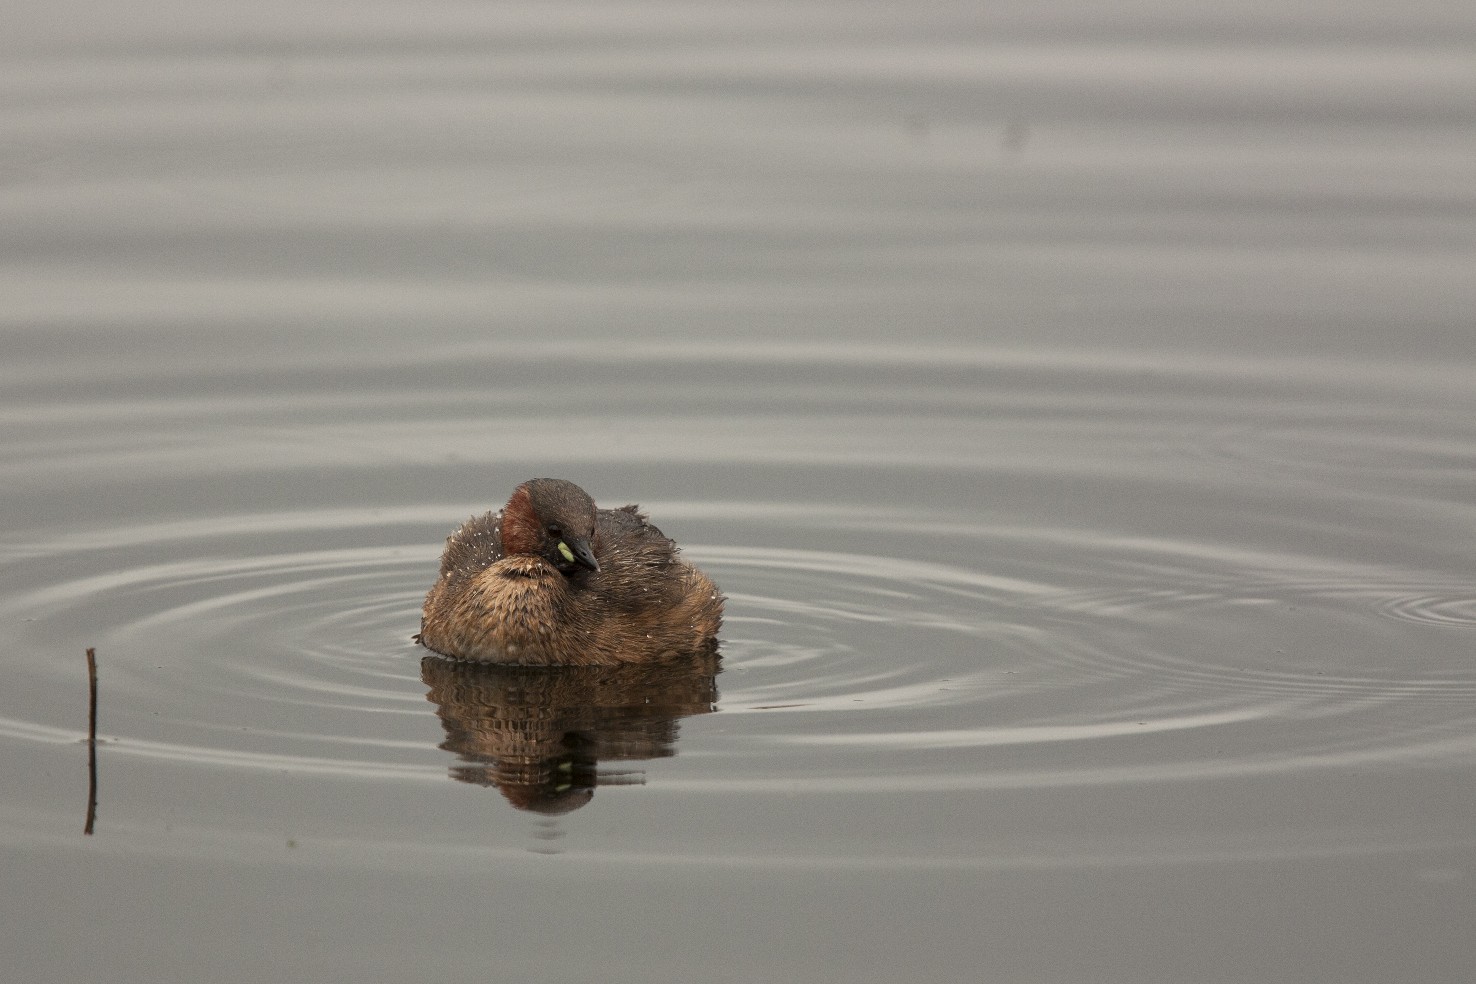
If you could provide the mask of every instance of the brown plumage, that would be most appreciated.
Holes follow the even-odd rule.
[[[597,508],[587,493],[573,483],[556,479],[533,479],[518,486],[502,510],[469,520],[447,540],[438,579],[425,600],[419,642],[437,653],[467,660],[538,665],[605,665],[658,660],[711,649],[721,622],[723,596],[707,576],[681,559],[675,544],[632,505],[613,510]]]

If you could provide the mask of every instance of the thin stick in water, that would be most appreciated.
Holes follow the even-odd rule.
[[[92,835],[96,816],[97,798],[97,771],[96,748],[98,691],[98,681],[95,648],[89,647],[86,651],[90,695],[89,708],[88,758],[89,780],[89,795],[84,834]]]

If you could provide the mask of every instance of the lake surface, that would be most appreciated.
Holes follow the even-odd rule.
[[[0,757],[0,873],[7,973],[18,981],[543,981],[1456,982],[1476,963],[1476,17],[1471,4],[1119,4],[622,4],[14,5],[0,44]],[[729,595],[717,661],[599,679],[478,672],[431,659],[411,641],[445,535],[537,474],[575,479],[607,507],[637,501]],[[88,836],[87,647],[100,664],[95,820]]]

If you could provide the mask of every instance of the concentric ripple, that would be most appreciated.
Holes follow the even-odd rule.
[[[1459,595],[1455,593],[1465,586],[1450,585],[1449,594],[1415,594],[1385,599],[1380,602],[1380,610],[1392,617],[1428,624],[1457,628],[1476,628],[1476,595],[1470,594]]]
[[[767,747],[810,748],[810,787],[903,782],[908,788],[1100,782],[1311,768],[1324,764],[1470,754],[1469,717],[1476,676],[1464,645],[1425,645],[1417,666],[1395,658],[1398,632],[1378,630],[1382,615],[1436,629],[1469,624],[1470,601],[1411,592],[1407,573],[1334,570],[1332,562],[1304,556],[1231,554],[1203,544],[1073,536],[1067,531],[994,528],[947,515],[876,516],[786,503],[744,511],[734,504],[667,503],[662,515],[724,530],[733,544],[825,531],[834,540],[895,549],[894,553],[693,544],[688,553],[716,575],[730,596],[718,711],[746,723],[720,778],[731,789],[772,774]],[[25,622],[27,690],[58,694],[75,673],[42,640],[81,635],[103,652],[117,752],[188,763],[423,779],[445,774],[426,742],[412,737],[430,717],[410,637],[434,556],[435,516],[455,516],[454,506],[366,512],[225,517],[211,523],[112,531],[115,546],[85,550],[75,538],[11,563],[46,585],[8,598],[2,614]],[[1171,732],[1203,732],[1192,747],[1128,755],[1110,771],[1081,769],[1100,742]],[[920,767],[919,754],[1006,746],[1033,750],[1025,773],[983,764],[971,772]],[[12,703],[3,728],[11,740],[65,741],[68,734]],[[949,553],[991,557],[991,571],[949,560]],[[1212,764],[1191,751],[1211,734],[1218,750]],[[1309,631],[1318,637],[1314,653],[1299,650]]]
[[[597,434],[568,443],[580,459],[562,464],[508,459],[519,443],[564,437],[558,418],[536,414],[484,439],[473,460],[452,451],[473,426],[447,410],[476,400],[438,365],[403,370],[443,376],[439,398],[391,390],[329,406],[310,389],[239,409],[256,423],[223,422],[219,445],[199,459],[142,445],[140,467],[111,476],[116,515],[38,526],[0,554],[0,614],[14,629],[9,686],[0,698],[0,740],[18,747],[65,747],[78,740],[80,652],[94,645],[102,658],[104,758],[175,777],[311,778],[334,783],[494,784],[507,775],[557,791],[575,774],[587,779],[579,800],[545,798],[559,809],[584,807],[596,785],[645,784],[643,795],[762,797],[803,790],[830,797],[1133,788],[1233,780],[1293,781],[1324,772],[1405,764],[1458,769],[1476,758],[1476,672],[1469,646],[1476,605],[1448,530],[1471,512],[1432,470],[1414,499],[1402,499],[1394,471],[1376,465],[1355,475],[1345,458],[1290,469],[1247,455],[1223,456],[1219,417],[1243,416],[1240,441],[1252,441],[1257,410],[1232,385],[1245,366],[1158,374],[1127,393],[1127,365],[1045,364],[957,352],[903,359],[894,372],[926,378],[946,362],[948,375],[869,407],[854,395],[895,351],[833,364],[775,363],[766,398],[803,382],[809,429],[758,440],[756,395],[728,386],[698,352],[633,352],[627,372],[661,374],[674,366],[709,385],[710,413],[670,422],[613,407],[626,439],[619,468]],[[412,638],[443,536],[465,515],[495,505],[509,483],[543,471],[580,477],[605,502],[645,483],[649,464],[717,447],[744,470],[745,490],[689,478],[641,503],[729,595],[713,707],[695,684],[663,721],[615,717],[613,737],[586,740],[576,762],[550,758],[510,764],[513,718],[465,704],[464,694],[500,694],[497,682],[430,680]],[[249,448],[309,404],[325,416],[285,445],[337,449],[217,472],[238,435]],[[78,464],[64,453],[27,473],[20,489],[39,517],[66,510]],[[1362,384],[1356,372],[1313,386],[1289,370],[1262,380],[1337,405]],[[369,474],[368,503],[322,508],[316,489],[351,490]],[[375,434],[399,464],[366,468],[350,450]],[[224,509],[231,500],[268,501],[285,484],[299,504],[272,511]],[[149,407],[147,428],[200,411],[192,399]],[[180,517],[149,508],[154,499],[203,504]],[[467,496],[426,501],[427,490],[455,487]],[[394,424],[374,421],[373,403],[391,407]],[[870,414],[864,438],[845,415]],[[481,411],[506,412],[506,391]],[[558,732],[533,743],[558,751]]]

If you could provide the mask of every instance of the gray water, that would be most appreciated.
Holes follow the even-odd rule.
[[[56,5],[26,1],[5,13],[0,65],[0,872],[6,978],[18,981],[545,981],[1454,982],[1476,966],[1476,489],[1476,10],[1469,3],[773,4]],[[606,506],[637,501],[730,596],[717,665],[602,682],[452,675],[410,640],[446,534],[535,474],[575,479]],[[88,836],[86,647],[100,660],[95,824]],[[527,765],[568,796],[533,810],[508,777]]]

